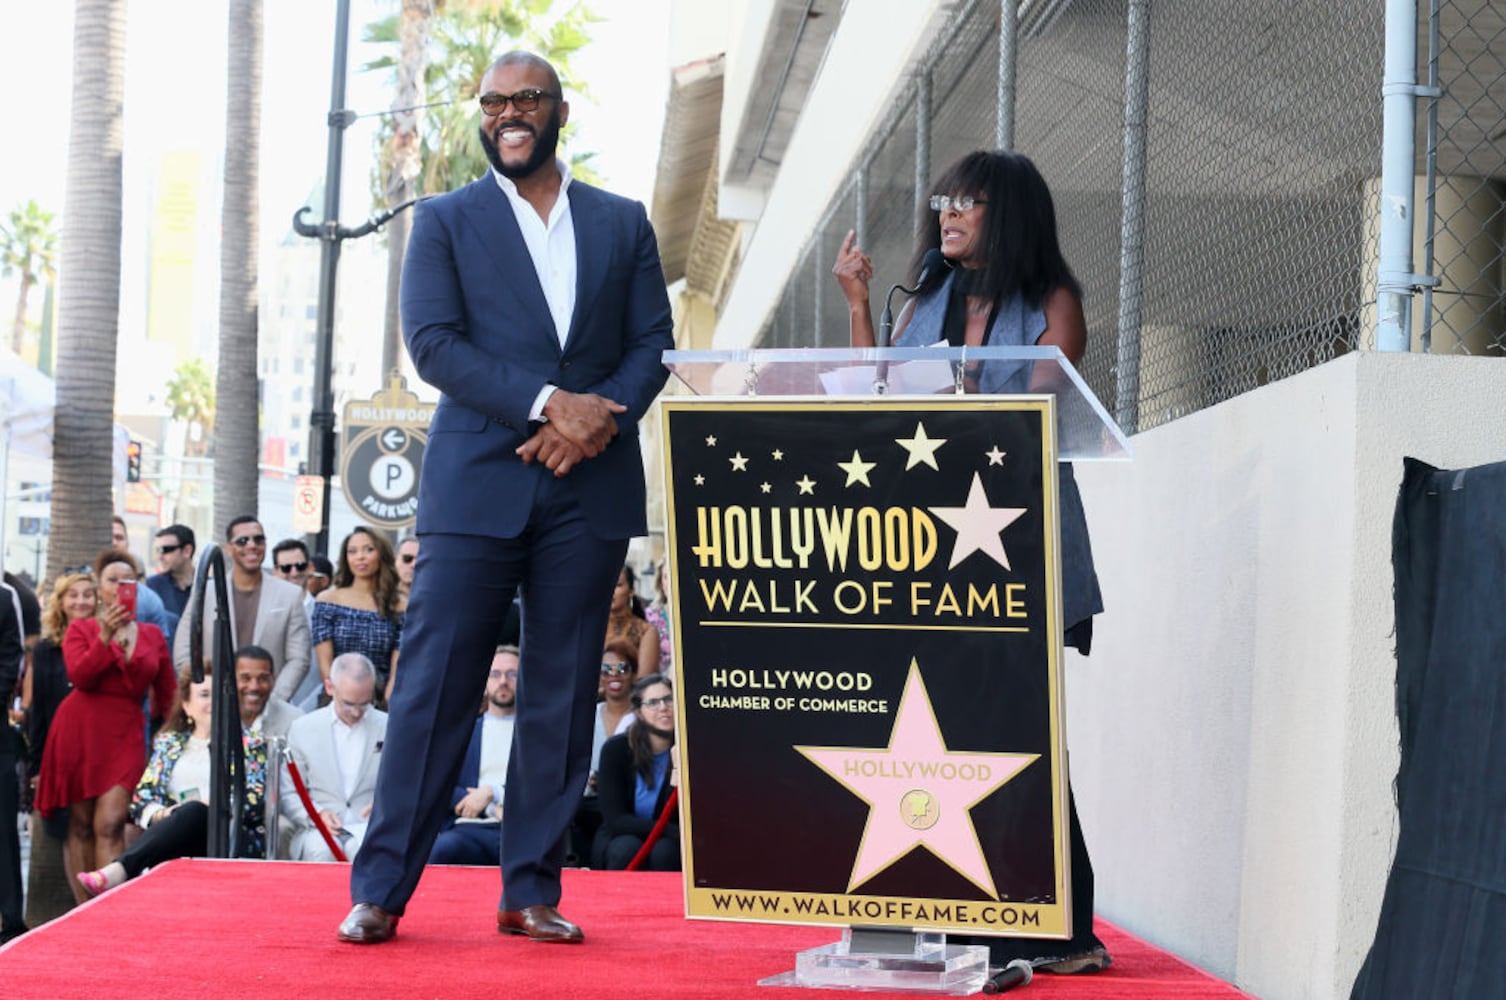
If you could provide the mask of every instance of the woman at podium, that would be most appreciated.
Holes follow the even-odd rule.
[[[1023,155],[1000,151],[976,151],[961,158],[936,179],[930,201],[936,224],[922,231],[910,269],[910,285],[916,292],[895,323],[893,346],[1055,346],[1075,365],[1081,362],[1087,340],[1080,286],[1061,253],[1051,192],[1033,163]],[[1092,932],[1093,874],[1075,808],[1069,796],[1073,883],[1073,939],[1059,942],[998,938],[978,939],[990,947],[992,964],[1002,966],[1019,957],[1057,973],[1097,972],[1111,962],[1105,948]],[[1069,465],[1059,465],[1064,643],[1087,655],[1091,647],[1093,615],[1103,610],[1081,499]],[[849,305],[852,347],[876,347],[869,291],[874,265],[848,232],[832,270]],[[996,363],[971,366],[964,379],[968,391],[998,394],[1049,391],[1048,375],[1018,364]]]

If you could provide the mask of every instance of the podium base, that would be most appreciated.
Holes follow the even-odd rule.
[[[945,934],[845,928],[842,940],[797,953],[795,970],[760,980],[760,986],[773,986],[917,992],[961,996],[979,992],[988,978],[990,955],[986,946],[947,944]]]

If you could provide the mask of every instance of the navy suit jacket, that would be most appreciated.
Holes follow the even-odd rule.
[[[476,787],[479,780],[479,774],[482,736],[485,715],[475,719],[472,733],[451,798],[450,808],[440,829],[447,830],[455,825],[455,808],[468,793],[470,788]]]
[[[470,185],[418,205],[405,259],[400,298],[406,345],[420,375],[443,394],[432,421],[422,467],[417,524],[418,532],[450,532],[511,539],[521,533],[529,515],[538,478],[513,452],[532,433],[527,412],[545,383],[573,392],[595,392],[628,407],[617,418],[619,433],[599,456],[585,460],[565,476],[595,536],[608,540],[646,534],[644,473],[636,426],[667,379],[660,353],[673,347],[672,320],[655,237],[642,205],[572,179],[568,191],[577,251],[577,294],[569,334],[562,349],[547,302],[508,199],[490,172]]]

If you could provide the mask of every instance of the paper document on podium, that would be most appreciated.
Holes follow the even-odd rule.
[[[888,395],[923,395],[954,390],[955,380],[951,364],[946,361],[912,361],[888,365],[885,376]],[[836,369],[819,375],[823,387],[828,395],[871,395],[879,368],[873,364]]]

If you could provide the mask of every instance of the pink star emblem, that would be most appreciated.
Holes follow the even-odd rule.
[[[920,845],[993,898],[998,898],[969,810],[1036,760],[1039,754],[948,751],[918,667],[913,659],[887,748],[823,747],[798,746],[794,748],[871,807],[848,887],[849,892],[892,865]]]

